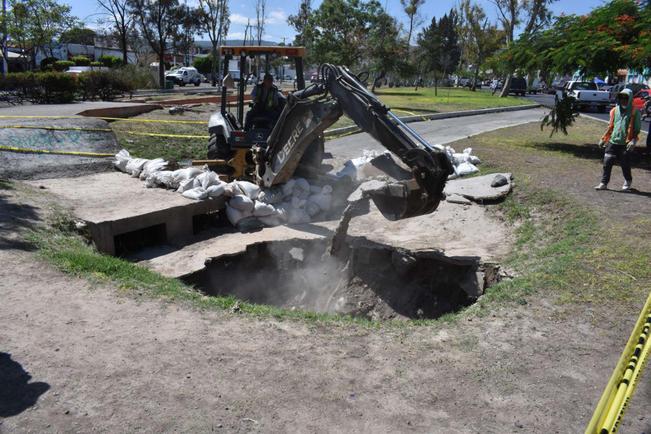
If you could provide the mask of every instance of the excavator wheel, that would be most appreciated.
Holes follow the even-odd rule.
[[[224,137],[220,135],[212,134],[209,139],[207,157],[209,159],[230,159],[234,155]]]

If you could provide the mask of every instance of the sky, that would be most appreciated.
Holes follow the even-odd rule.
[[[287,23],[287,16],[296,12],[301,0],[267,0],[267,6],[268,14],[265,40],[290,43],[293,39],[294,34],[293,30]],[[242,39],[248,18],[251,18],[251,23],[255,23],[255,0],[230,0],[231,14],[231,24],[228,39]],[[585,14],[594,8],[603,4],[605,0],[558,0],[553,3],[551,8],[556,15],[565,14]],[[72,8],[72,13],[83,21],[90,27],[95,27],[96,18],[101,18],[100,10],[94,0],[59,0],[60,2],[69,4]],[[434,17],[440,17],[458,4],[458,0],[426,0],[421,12],[425,25]],[[399,21],[406,22],[406,17],[400,5],[400,0],[379,0],[384,3],[386,10]],[[477,0],[483,5],[489,17],[496,21],[497,15],[495,7],[489,0]],[[197,0],[179,0],[193,6],[197,4]],[[321,0],[313,0],[313,8],[317,8]],[[207,37],[198,39],[209,39]]]

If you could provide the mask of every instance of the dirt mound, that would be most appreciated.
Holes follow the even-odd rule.
[[[347,250],[341,259],[326,255],[327,240],[292,240],[256,243],[248,246],[244,252],[214,258],[207,262],[205,269],[187,277],[187,282],[193,284],[209,295],[231,295],[250,302],[312,311],[354,315],[379,320],[398,318],[435,318],[473,303],[485,288],[497,280],[497,265],[481,264],[478,257],[449,258],[436,251],[411,251],[369,241],[363,238],[353,238],[348,241]]]

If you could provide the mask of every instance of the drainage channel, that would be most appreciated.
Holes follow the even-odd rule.
[[[374,320],[435,318],[473,304],[486,288],[499,280],[499,265],[483,263],[479,257],[447,257],[437,251],[412,251],[374,242],[364,238],[349,237],[343,250],[336,258],[328,254],[329,244],[327,239],[295,239],[251,244],[242,252],[210,259],[202,270],[183,278],[209,296],[231,295],[251,303],[272,305],[285,308],[350,315]]]

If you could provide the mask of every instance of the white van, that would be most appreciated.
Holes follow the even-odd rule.
[[[195,67],[182,67],[169,72],[165,76],[166,80],[169,80],[182,87],[188,84],[193,84],[198,87],[201,83],[201,76]]]

